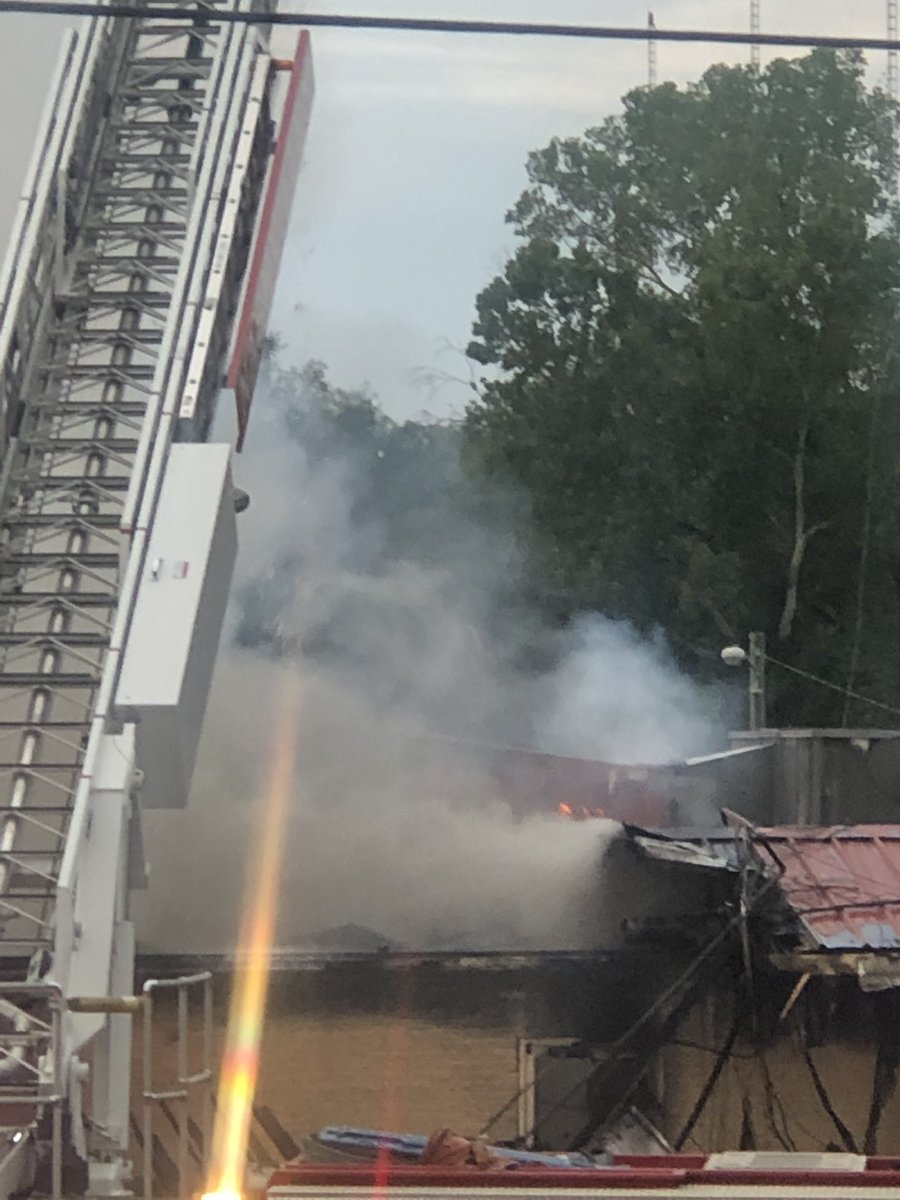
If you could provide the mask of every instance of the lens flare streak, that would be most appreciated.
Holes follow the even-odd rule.
[[[221,1070],[207,1186],[203,1200],[238,1200],[243,1190],[253,1103],[258,1076],[259,1058],[277,916],[277,902],[286,816],[293,783],[299,720],[299,702],[296,684],[290,680],[285,686],[278,712],[268,782],[261,813],[256,852],[249,869],[230,1012]]]

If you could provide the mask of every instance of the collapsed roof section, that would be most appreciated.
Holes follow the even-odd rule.
[[[855,974],[864,990],[900,986],[900,826],[861,825],[842,827],[806,828],[777,827],[758,831],[753,844],[762,860],[779,872],[779,890],[797,919],[802,937],[795,951],[772,956],[776,966],[806,974]]]
[[[766,900],[755,914],[767,940],[767,952],[774,966],[807,978],[813,975],[855,975],[864,991],[900,986],[900,825],[871,825],[813,827],[791,826],[761,827],[732,817],[728,824],[714,829],[647,830],[629,826],[626,833],[635,851],[646,859],[667,862],[693,872],[727,872],[733,874],[745,906],[748,896]],[[748,875],[755,881],[748,889]]]

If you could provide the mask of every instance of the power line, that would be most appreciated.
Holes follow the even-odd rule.
[[[605,1065],[622,1049],[626,1047],[631,1038],[648,1024],[685,983],[690,983],[699,969],[724,941],[728,935],[745,916],[740,913],[731,916],[725,925],[720,928],[670,985],[653,1000],[647,1009],[642,1012],[633,1023],[606,1048],[604,1058],[598,1065]],[[534,1089],[539,1080],[535,1078],[521,1086],[503,1106],[494,1112],[482,1126],[480,1136],[485,1137],[521,1097]],[[580,1081],[555,1101],[547,1115],[552,1115],[564,1107],[584,1085]],[[778,876],[773,876],[761,890],[760,895],[767,891]]]
[[[206,6],[170,6],[116,2],[105,5],[79,0],[69,3],[58,0],[0,0],[0,12],[37,15],[131,18],[167,20],[201,20],[224,24],[242,24],[312,28],[539,37],[624,41],[646,41],[649,37],[659,41],[706,44],[900,51],[900,41],[890,39],[802,34],[772,34],[705,30],[655,29],[628,27],[560,24],[554,23],[371,16],[351,14],[330,14],[212,9]]]
[[[774,658],[766,654],[766,660],[782,670],[791,673],[874,708],[888,712],[894,715],[900,715],[900,708],[881,702],[807,671]]]
[[[747,906],[732,914],[727,921],[697,953],[687,966],[668,987],[664,989],[627,1029],[604,1048],[603,1058],[590,1073],[592,1077],[603,1067],[615,1062],[616,1056],[628,1047],[628,1043],[687,985],[691,984],[700,969],[734,930],[743,925],[776,885],[780,885],[784,875],[784,866],[775,858],[775,873],[768,875],[756,894],[751,897]],[[492,1115],[482,1129],[482,1135],[486,1135],[522,1095],[534,1089],[538,1081],[537,1077],[520,1088],[511,1099]],[[563,1109],[586,1084],[581,1080],[561,1096],[557,1097],[546,1116],[550,1116]],[[677,1008],[687,998],[683,994],[676,1002],[676,1007],[671,1015],[677,1015]],[[767,845],[765,838],[760,836],[760,841]],[[742,868],[742,878],[746,869]]]

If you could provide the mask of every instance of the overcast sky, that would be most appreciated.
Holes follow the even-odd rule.
[[[555,135],[577,133],[616,109],[621,94],[647,79],[645,45],[562,40],[316,30],[313,39],[318,95],[273,318],[290,362],[324,359],[335,382],[348,387],[368,381],[393,416],[460,412],[468,394],[463,384],[435,382],[435,375],[466,377],[468,369],[460,351],[468,339],[477,291],[500,269],[514,243],[502,217],[523,186],[526,153]],[[59,42],[61,25],[48,19],[3,15],[0,45],[0,110],[15,117],[3,125],[5,165],[0,175],[0,229],[6,229]],[[307,11],[645,24],[649,5],[631,0],[471,0],[306,0]],[[884,0],[763,0],[764,30],[881,35],[885,25]],[[658,26],[745,30],[748,22],[747,0],[651,0]],[[659,44],[659,78],[682,82],[698,75],[713,61],[746,61],[748,49]],[[872,82],[884,80],[884,55],[875,55],[871,64]]]

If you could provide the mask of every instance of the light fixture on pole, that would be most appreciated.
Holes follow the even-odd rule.
[[[766,657],[765,648],[765,635],[761,632],[751,632],[748,639],[749,651],[738,645],[727,645],[721,652],[721,657],[726,666],[737,667],[747,663],[749,668],[749,730],[755,731],[766,727],[765,672]]]

